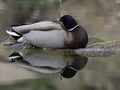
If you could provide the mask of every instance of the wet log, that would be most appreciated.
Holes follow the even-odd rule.
[[[113,54],[120,54],[120,41],[107,41],[105,42],[92,44],[87,46],[85,49],[78,49],[77,48],[76,53],[80,55],[90,56],[94,57],[98,56],[102,57],[100,56],[109,56]]]

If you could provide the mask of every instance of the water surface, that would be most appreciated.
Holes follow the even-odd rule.
[[[101,57],[95,56],[84,56],[78,55],[74,52],[76,51],[66,50],[42,50],[38,49],[16,50],[11,50],[5,47],[1,47],[1,51],[0,55],[1,59],[0,67],[0,73],[2,73],[2,74],[0,78],[0,84],[1,82],[0,88],[4,88],[1,90],[6,90],[8,89],[13,90],[13,88],[20,89],[21,89],[20,85],[24,86],[21,88],[25,89],[36,88],[42,90],[43,88],[49,90],[52,88],[51,90],[61,90],[68,89],[73,90],[74,88],[77,90],[81,89],[86,90],[119,90],[120,88],[119,84],[120,82],[120,62],[119,58],[120,58],[119,54],[115,54],[104,56],[99,56]],[[22,57],[23,58],[19,58],[10,60],[10,57],[16,55],[21,55]],[[78,70],[69,71],[69,67],[73,67],[77,69]],[[65,75],[68,77],[72,75],[73,74],[75,75],[71,77],[73,78],[69,78],[63,77]],[[63,71],[65,73],[62,77],[62,75]],[[30,85],[33,84],[32,86]]]

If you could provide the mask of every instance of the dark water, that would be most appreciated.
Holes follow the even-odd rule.
[[[74,90],[72,89],[81,90],[79,89],[86,90],[119,90],[120,88],[119,83],[120,85],[120,62],[119,58],[120,58],[119,54],[113,54],[105,56],[99,56],[101,57],[95,56],[85,56],[77,55],[75,51],[67,50],[47,50],[49,49],[43,50],[38,49],[14,50],[9,49],[6,47],[1,47],[1,51],[0,56],[1,57],[0,70],[1,75],[0,80],[1,86],[0,84],[0,89],[3,90],[14,90],[12,89],[19,90],[17,89],[27,90],[25,89],[31,90],[35,89],[40,90],[62,90],[67,89]]]

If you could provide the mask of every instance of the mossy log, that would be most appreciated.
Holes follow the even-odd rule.
[[[95,38],[94,41],[92,38],[92,43],[90,39],[89,42],[89,43],[86,48],[82,49],[79,49],[75,50],[76,54],[80,55],[84,55],[89,57],[93,56],[91,57],[101,56],[99,57],[104,56],[108,56],[114,54],[120,54],[120,41],[105,41],[101,40],[97,41],[99,40]],[[6,46],[10,49],[15,50],[23,50],[24,49],[24,45],[22,44],[14,44],[10,46]],[[9,42],[4,42],[7,43]],[[5,45],[7,45],[6,43]],[[70,49],[69,51],[71,51]]]
[[[102,42],[89,45],[84,49],[78,49],[77,48],[76,53],[80,55],[91,56],[95,57],[96,56],[109,56],[113,54],[120,54],[120,41],[105,41],[107,42]]]

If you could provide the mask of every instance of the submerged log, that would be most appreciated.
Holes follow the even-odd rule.
[[[120,41],[104,41],[106,42],[95,43],[87,46],[87,48],[102,48],[107,49],[114,48],[119,49],[120,47]]]
[[[96,56],[101,56],[99,57],[104,56],[109,56],[113,54],[120,54],[120,41],[106,41],[108,42],[97,43],[89,45],[84,49],[77,49],[76,52],[77,54],[82,55],[95,57]]]

